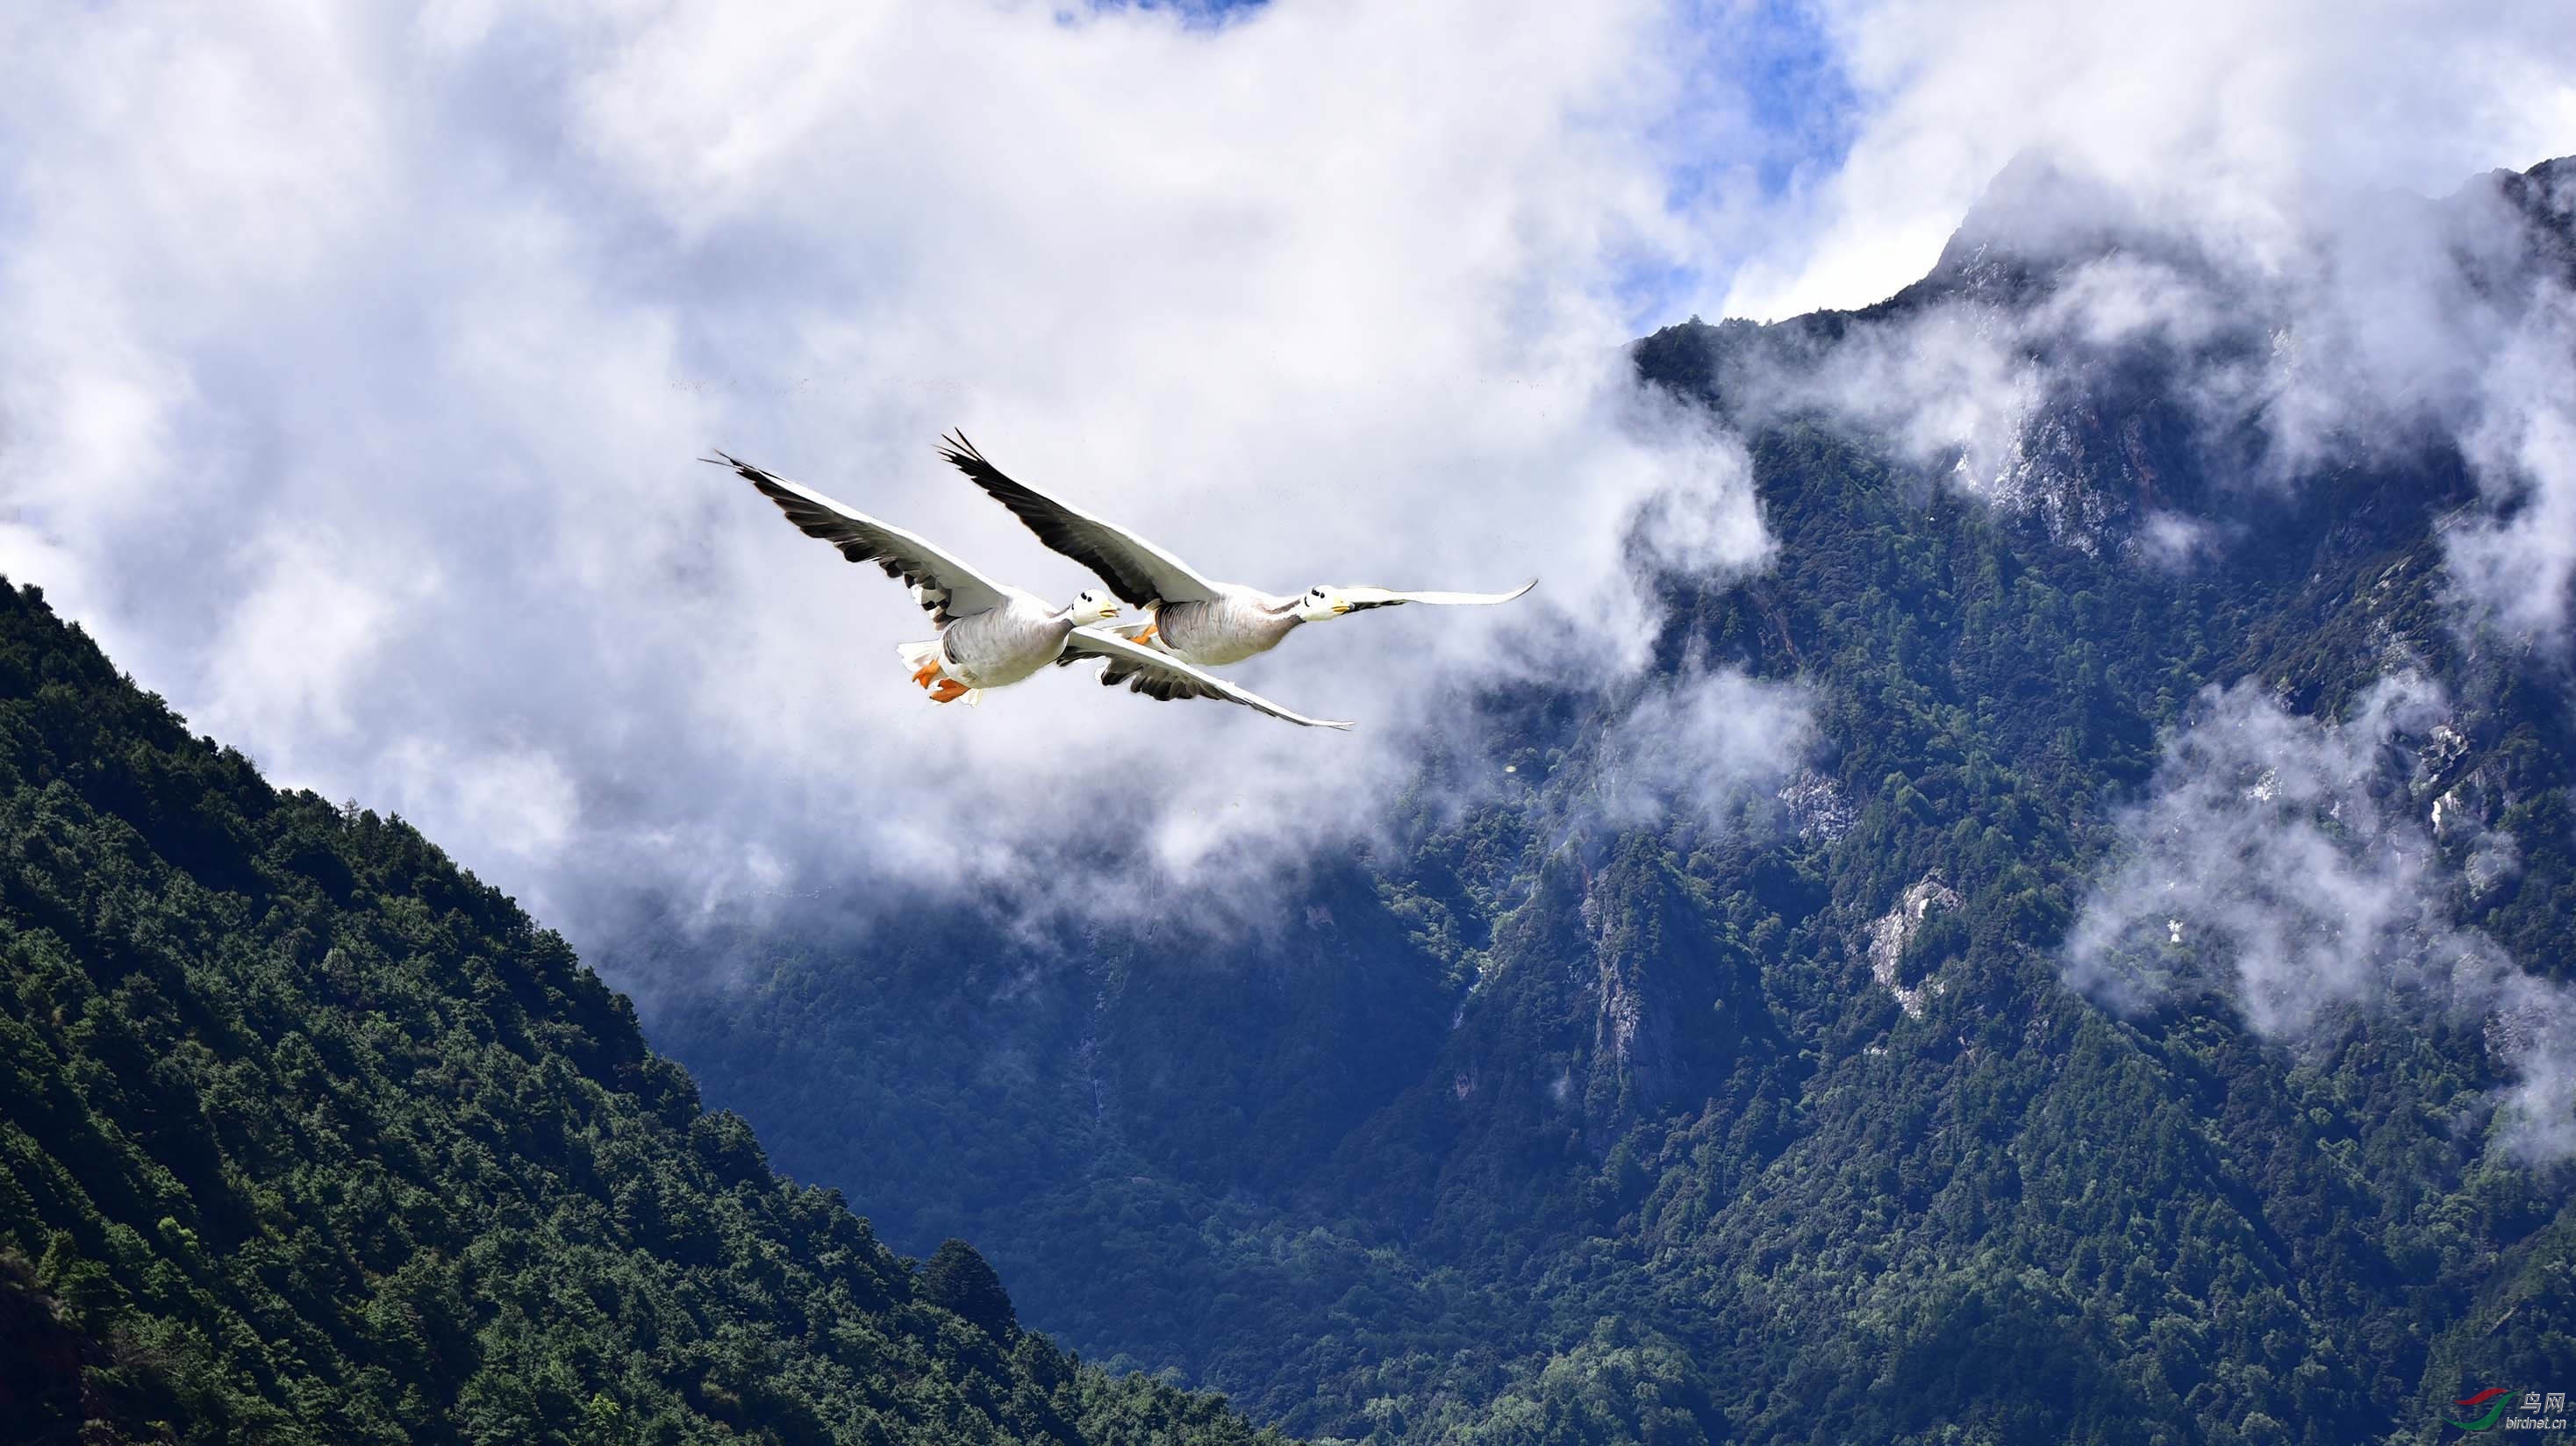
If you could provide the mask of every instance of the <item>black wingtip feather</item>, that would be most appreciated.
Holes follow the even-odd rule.
[[[942,457],[1019,518],[1043,543],[1087,566],[1107,584],[1114,595],[1131,606],[1144,606],[1158,597],[1149,580],[1128,575],[1115,561],[1068,529],[1062,514],[1069,511],[1015,481],[984,457],[958,427],[952,443],[941,452]]]
[[[959,428],[951,435],[943,435],[939,455],[947,462],[979,480],[983,472],[996,470]]]
[[[745,462],[719,449],[710,449],[715,451],[715,456],[698,458],[701,462],[730,468],[746,479],[758,484],[770,475],[765,470]]]

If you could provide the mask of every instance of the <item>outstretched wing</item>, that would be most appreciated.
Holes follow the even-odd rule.
[[[1050,548],[1081,563],[1102,578],[1119,598],[1136,607],[1157,601],[1180,602],[1215,598],[1222,589],[1161,548],[1118,526],[1055,501],[1013,480],[984,458],[960,432],[942,439],[940,455],[1017,516]]]
[[[1506,593],[1473,593],[1446,591],[1399,591],[1376,587],[1354,586],[1339,589],[1352,611],[1411,603],[1446,605],[1495,605],[1515,600],[1533,589],[1537,580],[1533,578],[1516,590]]]
[[[1098,656],[1109,660],[1101,679],[1106,686],[1125,681],[1131,691],[1162,700],[1212,698],[1241,704],[1268,715],[1303,726],[1350,730],[1352,723],[1309,718],[1220,679],[1173,656],[1136,643],[1105,630],[1085,627],[1074,629],[1067,639],[1067,652]]]
[[[916,600],[942,628],[955,619],[989,611],[1005,603],[1008,591],[916,534],[865,515],[812,490],[718,451],[714,457],[699,460],[730,467],[778,505],[790,521],[806,534],[835,544],[850,561],[877,564],[887,575],[911,585]]]

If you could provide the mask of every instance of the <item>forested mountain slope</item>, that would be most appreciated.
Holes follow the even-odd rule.
[[[888,906],[853,928],[809,916],[767,933],[638,944],[625,962],[673,976],[725,954],[748,982],[661,1008],[656,1037],[759,1125],[790,1170],[866,1192],[897,1241],[971,1233],[1001,1262],[1028,1319],[1094,1351],[1212,1385],[1299,1433],[1388,1441],[2338,1442],[2436,1438],[2447,1402],[2483,1387],[2576,1383],[2576,1218],[2567,1166],[2505,1102],[2550,1083],[2551,1019],[2576,971],[2568,671],[2555,650],[2462,621],[2445,537],[2481,496],[2456,442],[2431,426],[2316,466],[2273,453],[2260,419],[2214,427],[2198,370],[2277,349],[2260,316],[2104,349],[2039,325],[2116,242],[2085,231],[2023,255],[1967,233],[1926,281],[1869,312],[1664,330],[1637,348],[1643,377],[1708,409],[1742,436],[1776,554],[1753,576],[1662,575],[1661,687],[1729,668],[1808,698],[1816,746],[1795,777],[1645,825],[1604,808],[1639,700],[1521,692],[1478,701],[1515,749],[1428,763],[1400,851],[1348,860],[1249,940],[1106,926],[1046,943],[946,911],[935,948]],[[2043,384],[1987,456],[1909,451],[1812,383],[1855,355],[1915,355],[1920,320],[1963,317],[1957,335],[2010,335]],[[2566,167],[2480,182],[2464,203],[2517,209],[2471,291],[2508,318],[2570,280]],[[2415,912],[2362,936],[2290,882],[2250,901],[2223,892],[2278,865],[2275,836],[2307,845],[2324,881],[2404,896]],[[2346,986],[2308,1000],[2235,978],[2253,906],[2308,922],[2268,942]],[[2154,907],[2188,867],[2224,908]],[[1483,769],[1463,818],[1442,805],[1461,769]],[[2237,850],[2213,863],[2182,852],[2203,835]]]
[[[241,755],[196,737],[47,609],[37,591],[0,587],[0,1287],[0,1437],[9,1441],[633,1443],[706,1442],[1243,1442],[1266,1439],[1216,1401],[1080,1364],[1019,1324],[989,1266],[953,1241],[916,1275],[834,1193],[781,1180],[739,1116],[704,1111],[688,1074],[644,1046],[631,1008],[548,933],[397,820],[268,787]]]

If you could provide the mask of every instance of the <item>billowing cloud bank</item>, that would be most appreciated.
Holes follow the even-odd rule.
[[[0,568],[44,585],[144,679],[286,780],[403,811],[481,871],[578,927],[596,881],[693,902],[848,889],[879,879],[1072,882],[1103,855],[1187,876],[1314,851],[1369,825],[1428,737],[1464,727],[1465,696],[1496,678],[1619,679],[1650,625],[1623,571],[1633,520],[1690,567],[1759,567],[1765,542],[1726,441],[1633,391],[1620,343],[1673,316],[1870,302],[1919,274],[1997,171],[2035,146],[2110,202],[2243,271],[2217,280],[2134,256],[2087,274],[2058,320],[2074,336],[2197,344],[2244,280],[2287,311],[2282,349],[2211,377],[2212,398],[2259,414],[2293,456],[2338,457],[2392,407],[2460,437],[2495,505],[2447,533],[2466,610],[2543,644],[2566,637],[2569,309],[2455,309],[2423,227],[2353,227],[2373,187],[2441,193],[2479,169],[2576,148],[2576,39],[2550,2],[2462,15],[2313,4],[2100,7],[1847,0],[1811,7],[1361,5],[1284,0],[1238,12],[1005,5],[517,10],[456,0],[402,15],[359,7],[90,8],[0,18]],[[975,711],[930,709],[900,683],[891,645],[925,630],[896,591],[795,535],[696,454],[719,445],[930,533],[995,571],[1056,596],[1088,581],[938,467],[929,440],[956,424],[1023,478],[1130,521],[1212,570],[1287,589],[1322,580],[1487,587],[1543,578],[1536,600],[1498,614],[1377,613],[1301,639],[1242,675],[1289,704],[1367,725],[1323,739],[1215,708],[1155,708],[1054,677]],[[1993,490],[2033,464],[2022,424],[2050,377],[1969,311],[1840,377],[1858,417]],[[1719,740],[1658,774],[1779,766]],[[2207,539],[2166,518],[2172,557]]]
[[[1277,860],[1366,828],[1423,734],[1458,727],[1464,691],[1495,677],[1614,678],[1637,665],[1647,619],[1622,570],[1622,536],[1641,507],[1692,566],[1750,566],[1764,545],[1740,467],[1714,465],[1707,426],[1639,397],[1622,360],[1645,278],[1674,272],[1698,243],[1668,175],[1735,123],[1726,86],[1685,84],[1708,44],[1655,6],[1278,5],[1217,26],[1171,10],[1060,14],[1034,6],[692,7],[547,15],[460,3],[402,18],[366,8],[93,9],[0,22],[0,310],[0,569],[38,583],[205,730],[242,745],[285,781],[403,811],[491,877],[579,924],[586,880],[710,901],[914,881],[1056,883],[1109,859],[1188,875],[1250,856]],[[938,538],[991,572],[1054,597],[1091,582],[933,459],[933,437],[958,424],[1014,474],[1131,522],[1216,574],[1289,591],[1320,581],[1542,589],[1514,610],[1376,612],[1300,638],[1240,676],[1297,708],[1364,721],[1357,736],[1305,733],[1218,706],[1157,706],[1054,675],[970,709],[932,709],[902,680],[893,645],[929,631],[897,589],[796,534],[740,483],[691,459],[718,445]]]

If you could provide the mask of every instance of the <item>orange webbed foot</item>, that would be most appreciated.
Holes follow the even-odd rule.
[[[953,679],[942,679],[930,695],[931,702],[944,704],[951,702],[970,691],[966,686]]]

